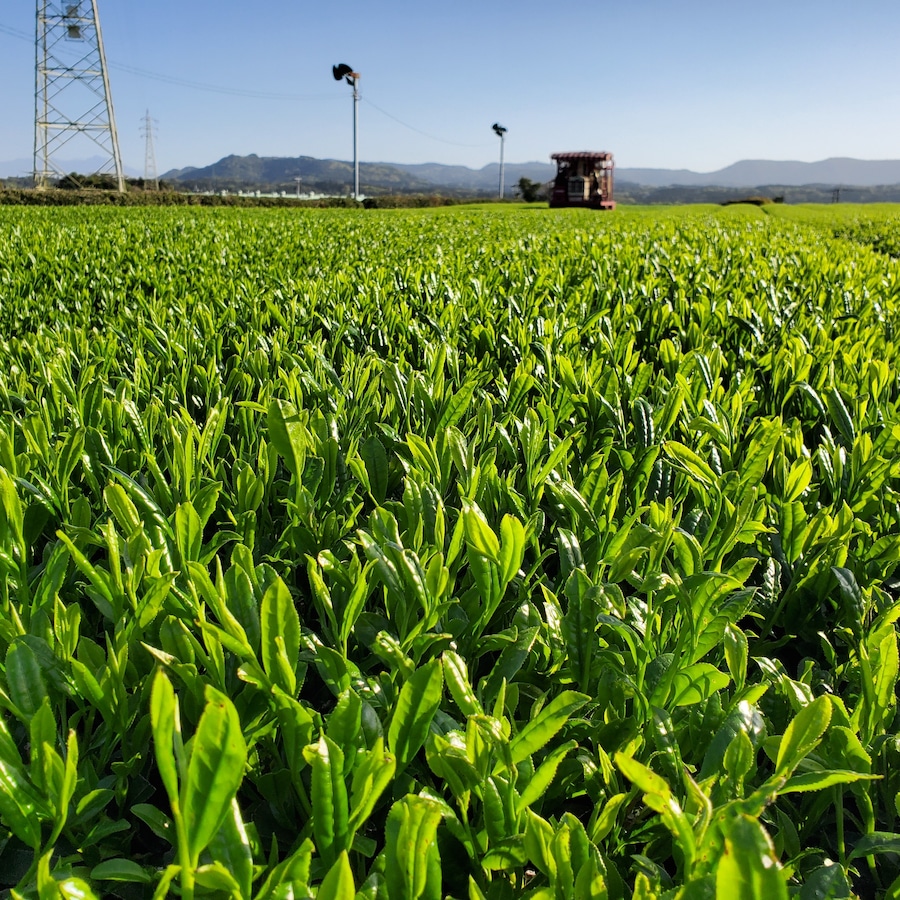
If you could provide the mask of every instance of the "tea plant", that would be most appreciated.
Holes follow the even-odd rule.
[[[897,262],[836,234],[832,220],[800,221],[735,208],[659,214],[457,210],[426,213],[218,210],[0,209],[0,881],[11,897],[468,898],[900,896],[900,738],[897,717],[900,507]],[[883,213],[864,226],[888,235],[898,222]]]

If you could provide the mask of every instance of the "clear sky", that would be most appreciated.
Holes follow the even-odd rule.
[[[612,150],[618,165],[715,170],[743,158],[816,160],[838,155],[874,159],[900,159],[900,2],[896,0],[753,0],[621,0],[617,3],[519,0],[343,0],[320,3],[268,0],[253,5],[235,0],[98,0],[122,155],[127,167],[143,172],[145,143],[140,130],[146,109],[157,122],[155,146],[159,174],[177,166],[205,166],[228,154],[352,158],[352,91],[332,78],[331,65],[345,61],[361,73],[359,154],[362,161],[447,163],[479,167],[499,158],[499,141],[490,129],[495,120],[507,127],[506,158],[509,162],[546,161],[554,150]],[[34,2],[7,0],[0,4],[0,160],[32,159],[34,131]]]

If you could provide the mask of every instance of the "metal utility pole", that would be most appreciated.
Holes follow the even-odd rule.
[[[36,188],[46,188],[52,178],[65,175],[56,159],[57,153],[78,135],[87,136],[102,153],[104,160],[97,172],[114,176],[119,191],[124,193],[125,185],[96,0],[37,0],[34,179]]]
[[[152,119],[148,109],[143,120],[142,133],[145,137],[145,154],[144,179],[145,189],[151,182],[154,190],[159,190],[159,185],[153,140],[155,127],[155,120]]]
[[[353,89],[353,101],[354,105],[353,124],[354,184],[353,199],[357,200],[359,196],[359,173],[358,150],[358,122],[359,90],[358,83],[361,75],[346,64],[333,65],[333,76],[335,80],[344,79]]]
[[[353,86],[354,120],[353,129],[353,152],[354,156],[353,160],[354,170],[354,192],[353,196],[354,200],[358,200],[359,196],[359,170],[358,147],[358,120],[359,98],[359,89],[358,87],[359,75],[354,73]]]
[[[495,122],[492,127],[493,131],[499,137],[501,142],[500,147],[500,160],[499,183],[499,197],[502,201],[504,197],[504,153],[505,135],[508,129]]]

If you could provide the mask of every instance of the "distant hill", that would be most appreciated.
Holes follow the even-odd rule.
[[[343,161],[302,156],[294,158],[230,155],[209,166],[171,170],[161,176],[164,181],[182,186],[204,189],[223,189],[296,190],[296,176],[301,178],[301,189],[339,192],[349,190],[353,180],[353,164]],[[434,164],[404,164],[360,162],[360,188],[362,192],[372,194],[392,192],[401,193],[493,193],[499,187],[499,164],[491,164],[477,170],[465,167]],[[506,164],[504,174],[505,185],[510,188],[523,176],[535,181],[546,181],[552,177],[554,166],[533,162],[521,164]]]
[[[615,198],[619,204],[676,205],[700,203],[734,203],[762,197],[791,204],[844,202],[851,203],[900,203],[900,183],[890,185],[839,187],[812,184],[796,185],[775,184],[746,187],[728,187],[704,185],[681,185],[649,186],[618,180],[615,189]]]
[[[228,156],[206,167],[193,167],[168,171],[161,176],[163,180],[181,187],[220,190],[283,190],[293,192],[297,188],[296,177],[300,178],[300,189],[338,193],[351,191],[354,176],[352,164],[345,161],[307,157],[260,157],[254,154],[247,156]],[[419,179],[390,164],[362,162],[360,166],[360,188],[364,193],[415,192],[434,192],[434,183]]]
[[[21,158],[0,162],[0,178],[23,177],[28,177],[32,175],[34,171],[34,160]]]
[[[488,164],[480,169],[431,163],[423,164],[389,164],[417,179],[426,181],[433,185],[444,186],[487,192],[493,192],[499,190],[499,163]],[[513,186],[523,177],[539,183],[550,181],[556,170],[555,165],[535,161],[523,163],[507,163],[504,167],[504,182],[507,189]]]
[[[616,176],[618,182],[650,187],[688,186],[696,187],[750,188],[762,185],[797,186],[807,185],[868,187],[900,183],[900,160],[862,160],[847,158],[833,158],[811,163],[791,161],[744,160],[714,172],[702,173],[689,170],[617,167]],[[207,167],[191,167],[167,172],[161,178],[172,183],[203,188],[287,190],[295,188],[294,177],[300,175],[302,187],[328,191],[349,190],[353,176],[350,162],[309,157],[286,158],[231,155]],[[412,164],[362,162],[360,166],[360,188],[365,193],[433,193],[439,190],[452,193],[494,193],[499,185],[499,163],[492,163],[479,169],[434,163]],[[537,182],[546,182],[553,178],[555,167],[551,162],[506,163],[504,174],[505,185],[510,190],[523,176]]]
[[[816,185],[836,186],[849,185],[864,187],[883,185],[900,184],[900,160],[862,160],[850,158],[832,158],[811,163],[792,161],[742,160],[715,172],[701,173],[683,169],[679,170],[617,167],[616,176],[618,180],[646,186],[694,186],[749,187],[761,185],[783,185],[787,186]]]
[[[683,169],[635,168],[616,167],[617,196],[624,201],[626,195],[648,197],[647,189],[697,188],[705,197],[711,188],[752,190],[764,185],[779,188],[813,187],[812,195],[846,186],[850,200],[854,188],[871,190],[872,196],[885,197],[885,186],[900,185],[900,160],[863,160],[848,158],[833,158],[811,163],[795,161],[742,160],[720,170],[704,173]],[[353,173],[351,162],[309,157],[262,157],[255,155],[243,156],[229,155],[206,167],[191,166],[167,171],[160,178],[181,190],[250,190],[295,192],[297,185],[295,179],[299,176],[301,190],[348,195],[352,189]],[[360,165],[360,190],[370,196],[389,194],[441,194],[459,197],[496,194],[499,182],[499,164],[494,162],[479,169],[434,163],[408,164],[363,161]],[[551,162],[534,161],[522,163],[506,163],[504,177],[508,196],[522,176],[539,183],[551,181],[556,168]],[[0,178],[29,174],[32,161],[21,159],[0,163]],[[86,172],[95,170],[99,160],[73,160],[63,163],[67,171]],[[674,191],[671,196],[683,196],[683,192]]]

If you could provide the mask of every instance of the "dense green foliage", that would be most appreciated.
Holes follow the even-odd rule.
[[[881,205],[873,207],[849,206],[839,211],[810,207],[801,207],[788,211],[787,215],[795,220],[818,221],[829,226],[836,237],[841,238],[872,247],[876,251],[896,258],[900,257],[900,218],[897,214],[897,207],[892,205]]]
[[[158,896],[389,898],[788,897],[898,896],[900,729],[897,712],[900,527],[900,267],[870,234],[898,234],[898,219],[856,220],[745,208],[605,215],[541,210],[368,211],[33,209],[0,208],[0,885],[23,897]]]
[[[79,190],[11,188],[0,189],[0,206],[37,206],[50,207],[73,206],[153,207],[175,206],[180,207],[300,208],[358,208],[359,204],[348,197],[337,196],[311,200],[298,199],[293,195],[283,196],[223,195],[219,193],[185,193],[164,189],[159,191],[130,189],[124,193],[90,188]],[[448,205],[456,201],[438,198],[421,198],[421,205]],[[405,198],[408,205],[412,205],[412,198]]]

